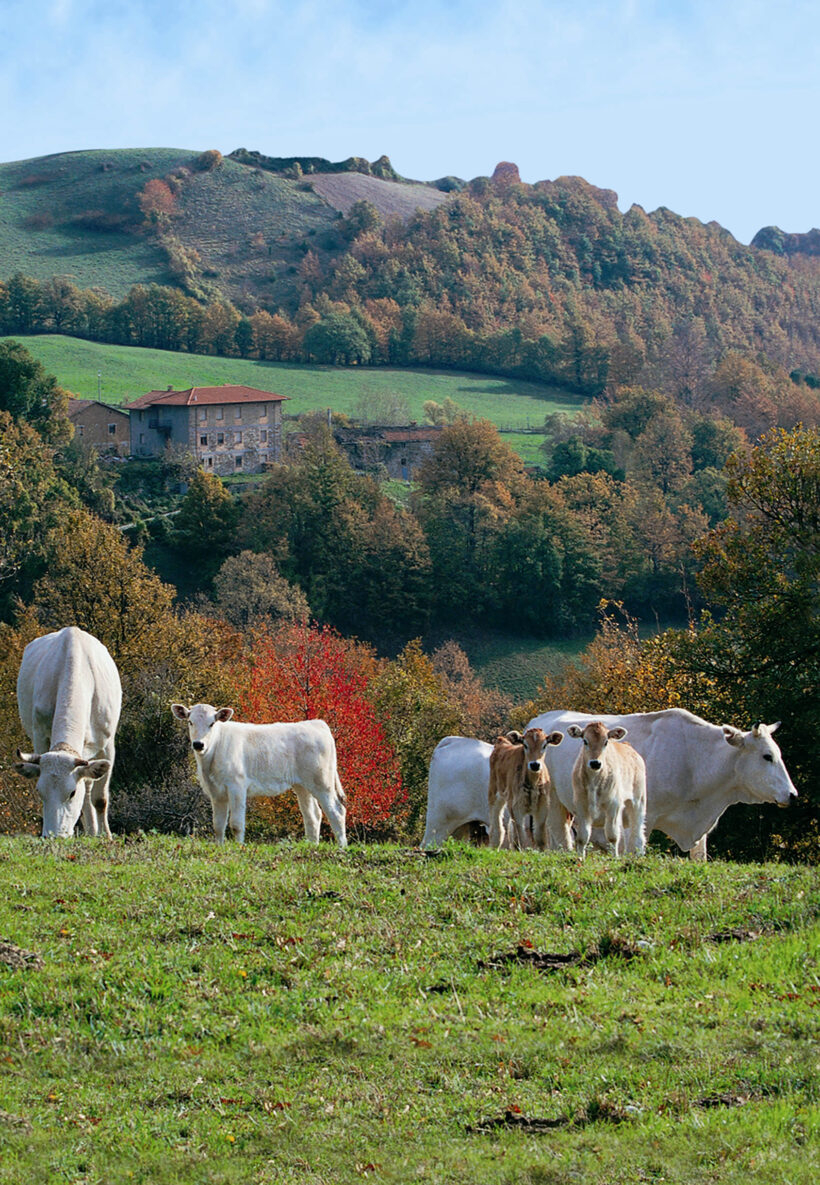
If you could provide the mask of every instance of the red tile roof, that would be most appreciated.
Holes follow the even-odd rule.
[[[290,397],[241,385],[226,384],[221,386],[197,387],[179,391],[171,390],[150,392],[125,405],[130,409],[144,409],[158,404],[180,406],[190,406],[224,404],[243,404],[282,401]]]
[[[108,404],[100,400],[77,398],[70,397],[68,403],[68,414],[70,419],[72,419],[81,412],[92,406],[99,406],[110,412],[113,412],[127,416],[128,413],[124,411],[122,407]]]

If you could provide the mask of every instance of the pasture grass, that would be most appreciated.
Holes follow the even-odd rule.
[[[151,836],[110,842],[0,839],[0,1182],[291,1183],[305,1185],[372,1181],[529,1185],[638,1182],[810,1182],[818,1177],[820,883],[815,868],[690,862],[656,855],[616,862],[595,854],[581,867],[572,855],[494,852],[449,845],[435,857],[399,847],[355,845],[344,855],[328,844],[229,845]],[[532,955],[577,952],[577,961],[551,970],[536,970]]]
[[[60,335],[37,335],[16,337],[67,390],[82,398],[98,398],[98,382],[102,400],[114,404],[123,404],[150,390],[231,383],[247,385],[289,397],[283,409],[287,415],[328,409],[353,416],[360,401],[370,398],[375,406],[386,397],[397,396],[406,401],[412,419],[424,422],[423,403],[431,399],[441,403],[448,397],[477,416],[487,418],[501,427],[543,423],[544,418],[554,411],[576,412],[582,403],[561,389],[507,378],[450,371],[406,370],[379,368],[315,366],[254,361],[89,342]],[[520,440],[530,446],[543,440],[540,436],[521,434]],[[510,447],[517,448],[519,436],[510,438]]]

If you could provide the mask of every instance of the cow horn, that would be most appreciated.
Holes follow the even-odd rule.
[[[18,760],[28,764],[39,764],[41,755],[39,754],[23,754],[19,748],[17,748],[16,753]]]

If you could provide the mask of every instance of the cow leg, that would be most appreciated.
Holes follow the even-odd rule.
[[[574,846],[572,827],[572,816],[558,799],[557,794],[553,793],[550,797],[547,816],[552,848],[569,851],[573,850]]]
[[[604,821],[604,832],[606,840],[607,852],[615,857],[623,853],[623,829],[621,821],[621,810],[620,805],[615,811],[607,814]]]
[[[704,834],[689,851],[690,859],[700,862],[706,862],[707,858],[707,835]]]
[[[230,827],[236,842],[244,844],[246,820],[246,802],[247,796],[246,789],[229,791],[229,805]]]
[[[210,790],[209,795],[211,802],[214,837],[218,843],[224,843],[228,817],[228,795],[226,791]]]
[[[294,790],[304,823],[305,837],[308,842],[315,844],[319,843],[321,820],[321,810],[318,803],[312,794],[301,786],[295,786]]]
[[[497,796],[489,805],[490,824],[489,833],[489,846],[498,849],[504,847],[507,838],[502,816],[505,804],[503,798]]]
[[[512,813],[518,832],[518,845],[519,850],[527,850],[533,847],[533,842],[528,813],[519,808],[513,809]]]
[[[92,801],[92,789],[96,783],[84,778],[79,784],[78,792],[83,794],[82,820],[84,834],[95,837],[99,834],[97,814]]]
[[[327,818],[336,839],[339,847],[343,849],[347,847],[346,828],[346,813],[344,805],[340,802],[335,791],[335,787],[331,790],[325,787],[316,787],[312,793]]]
[[[109,801],[109,790],[113,769],[115,754],[114,745],[106,746],[102,755],[109,760],[111,764],[108,772],[103,778],[88,783],[87,801],[91,803],[94,826],[93,835],[101,832],[108,839],[112,838],[108,817]]]

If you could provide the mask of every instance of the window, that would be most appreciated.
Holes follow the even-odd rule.
[[[224,432],[217,432],[217,445],[224,445]]]
[[[241,444],[243,441],[243,436],[242,431],[234,431],[234,444]]]
[[[216,420],[224,420],[224,408],[220,406],[216,408]]]
[[[201,434],[199,438],[200,446],[207,446],[208,440],[207,434]]]
[[[140,432],[139,437],[139,442],[141,445],[145,443],[145,434]]]
[[[208,456],[203,458],[203,465],[207,468],[213,468],[213,456]]]
[[[267,430],[263,428],[260,432],[260,443],[267,443]]]
[[[77,425],[77,433],[81,438],[84,434],[84,426],[82,425]]]
[[[117,427],[116,423],[108,423],[108,435],[116,436],[117,431]]]
[[[207,422],[207,408],[199,408],[199,422]]]
[[[242,408],[243,407],[239,406],[235,408],[235,420],[239,421],[242,420]]]
[[[235,455],[235,468],[238,469],[242,468],[243,462],[243,458],[241,454]]]
[[[268,415],[268,405],[264,404],[260,406],[259,419],[267,419]]]

